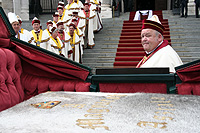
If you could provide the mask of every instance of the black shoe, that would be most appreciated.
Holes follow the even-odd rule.
[[[185,18],[187,18],[187,15],[185,15]]]
[[[181,15],[181,17],[184,17],[184,15]]]

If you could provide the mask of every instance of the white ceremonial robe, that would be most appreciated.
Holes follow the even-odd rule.
[[[175,67],[176,67],[183,64],[180,58],[174,49],[169,45],[168,45],[164,47],[159,50],[150,57],[144,64],[139,67],[142,68],[147,68],[147,67],[149,68],[154,67],[152,68],[159,67],[168,67],[170,72],[175,73]]]
[[[21,28],[19,32],[23,34],[28,37],[30,33],[28,30]]]
[[[70,58],[72,60],[76,62],[81,63],[82,59],[81,53],[81,49],[79,48],[81,48],[80,43],[81,42],[79,36],[75,33],[74,32],[75,36],[74,34],[75,38],[74,45],[70,40],[70,44],[72,48],[73,52],[73,53]],[[69,35],[69,31],[67,34]]]
[[[19,33],[15,35],[15,37],[23,41],[28,42],[28,38],[25,34]]]
[[[83,30],[85,32],[83,32],[85,39],[87,37],[88,41],[88,45],[93,46],[95,45],[94,40],[93,25],[93,20],[95,16],[95,12],[94,11],[90,11],[90,13],[88,19],[84,12],[84,10],[81,10],[80,13],[80,18],[84,20],[82,21],[85,21],[85,26]],[[88,28],[87,26],[88,30],[88,35],[89,36],[85,36],[85,33],[86,23],[88,20]]]
[[[134,21],[141,20],[140,12],[144,15],[148,15],[148,18],[146,19],[150,19],[152,17],[153,13],[153,11],[151,10],[139,10],[141,11],[136,11],[134,19]],[[148,12],[149,12],[149,13],[148,14]]]
[[[65,56],[67,58],[68,58],[67,47],[67,46],[63,44],[59,37],[57,37],[58,44],[59,42],[61,46],[60,51],[59,48],[55,42],[52,38],[51,36],[50,39],[48,42],[48,50],[59,55],[61,54]]]
[[[48,50],[48,43],[47,43],[50,39],[51,34],[48,29],[46,29],[43,31],[42,40],[45,40],[40,47],[45,49]]]
[[[29,40],[28,42],[34,45],[38,46],[39,45],[39,47],[46,49],[47,47],[44,43],[50,40],[48,38],[44,38],[43,36],[43,32],[44,31],[40,30],[41,31],[39,37],[39,39],[35,38],[38,36],[34,36],[33,31],[35,30],[33,30],[31,31],[30,32],[29,36],[30,34],[29,38],[28,36]],[[39,41],[39,44],[38,43]]]
[[[79,0],[77,0],[77,3],[80,9],[84,7],[83,3]]]
[[[63,38],[61,37],[59,33],[58,32],[59,35],[58,36],[62,42],[64,45],[65,43],[66,52],[66,56],[64,57],[68,58],[68,55],[71,53],[68,53],[72,51],[72,48],[70,44],[70,39],[71,37],[66,33],[68,32],[63,31]],[[70,59],[71,59],[71,58],[70,57]]]
[[[100,8],[99,1],[100,0],[97,0],[95,4],[95,1],[92,1],[90,4],[90,10],[94,11],[95,12],[95,16],[93,20],[94,21],[93,24],[93,30],[96,31],[94,32],[99,31],[103,28],[102,23],[101,15],[99,11],[98,12],[97,8]]]
[[[57,24],[54,20],[53,22],[53,27],[56,27],[57,29]]]

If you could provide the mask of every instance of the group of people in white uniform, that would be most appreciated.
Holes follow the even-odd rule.
[[[16,34],[16,38],[27,42],[55,53],[72,60],[79,63],[82,63],[83,50],[87,48],[92,48],[95,46],[94,37],[94,32],[98,32],[103,28],[102,24],[101,15],[101,0],[86,0],[84,4],[79,0],[68,0],[68,4],[66,6],[63,2],[59,1],[57,8],[57,12],[52,15],[52,20],[48,20],[46,23],[46,29],[42,31],[41,24],[39,19],[35,17],[33,18],[32,23],[33,30],[29,31],[22,28],[22,21],[20,17],[14,13],[9,12],[8,15],[9,20]]]

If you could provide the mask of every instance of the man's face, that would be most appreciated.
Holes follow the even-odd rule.
[[[20,25],[19,22],[14,22],[13,21],[12,26],[16,34],[18,33],[20,29]]]
[[[157,35],[155,30],[151,29],[143,29],[141,33],[141,42],[143,47],[145,51],[149,52],[155,49],[162,40],[162,35],[160,34]]]
[[[58,21],[58,16],[54,16],[53,19],[53,21],[57,23]]]
[[[72,34],[74,33],[74,28],[75,27],[71,26],[69,28],[69,33]]]
[[[59,31],[64,31],[64,25],[60,25],[57,27]]]
[[[63,10],[62,9],[58,9],[59,16],[60,15],[64,14],[63,13]]]
[[[89,6],[87,5],[84,6],[85,11],[88,11],[89,10]]]
[[[37,31],[40,29],[40,24],[39,23],[35,23],[32,25],[34,30]]]

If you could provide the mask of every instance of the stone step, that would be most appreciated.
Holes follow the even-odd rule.
[[[88,66],[91,68],[101,68],[99,67],[104,68],[109,67],[113,67],[113,63],[83,63],[83,65]]]
[[[85,50],[87,49],[84,50],[84,54],[90,53],[94,53],[95,51],[95,53],[108,52],[115,52],[118,50],[115,48],[109,48],[111,47],[107,48],[97,48],[96,44],[95,46],[95,50],[93,47],[93,49],[89,49]]]
[[[114,63],[115,59],[116,58],[84,58],[83,61],[83,63],[96,63],[94,62],[99,63],[103,63],[110,62]]]
[[[83,54],[83,58],[111,58],[115,57],[116,53],[114,52],[115,53],[111,52],[109,53],[107,52],[103,53],[91,53]]]

